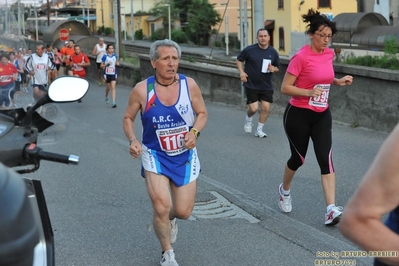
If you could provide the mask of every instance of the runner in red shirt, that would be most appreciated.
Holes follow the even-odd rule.
[[[75,44],[74,48],[75,52],[74,54],[70,56],[69,60],[70,64],[70,70],[68,71],[68,75],[72,76],[76,76],[81,78],[85,78],[86,74],[85,67],[89,66],[90,65],[90,61],[88,57],[82,52],[80,46]],[[78,101],[80,104],[82,101],[80,98]]]
[[[75,45],[74,49],[75,53],[74,54],[70,56],[69,60],[70,62],[71,70],[68,71],[68,75],[73,76],[77,76],[83,78],[85,78],[86,74],[85,67],[89,66],[90,65],[90,61],[88,57],[81,50],[81,49],[79,45]]]
[[[1,61],[0,66],[0,109],[3,105],[7,108],[10,107],[11,103],[10,93],[13,88],[14,90],[15,84],[15,79],[16,81],[18,75],[18,71],[15,66],[11,63],[9,61],[9,57],[7,54],[3,53],[0,56]]]

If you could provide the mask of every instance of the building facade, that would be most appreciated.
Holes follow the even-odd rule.
[[[301,15],[306,13],[311,8],[315,9],[327,15],[332,21],[335,15],[342,13],[346,13],[357,12],[357,0],[276,0],[271,1],[265,1],[265,21],[269,21],[274,24],[273,28],[269,30],[275,41],[273,46],[279,51],[280,55],[291,56],[305,44],[308,42],[309,37],[303,33],[306,31],[306,25],[302,22]]]

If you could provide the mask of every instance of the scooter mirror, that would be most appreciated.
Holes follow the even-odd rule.
[[[48,89],[48,95],[50,99],[54,102],[72,102],[81,99],[87,92],[89,88],[89,82],[85,79],[73,76],[61,76],[54,80],[50,85]]]

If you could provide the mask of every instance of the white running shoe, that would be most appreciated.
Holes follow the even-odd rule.
[[[264,138],[268,137],[267,136],[267,134],[262,131],[260,131],[256,130],[255,135],[255,137]]]
[[[178,227],[176,222],[176,218],[174,218],[174,219],[170,221],[171,227],[170,243],[172,244],[176,242],[178,230]]]
[[[333,206],[330,211],[325,214],[325,225],[330,226],[338,224],[340,220],[342,213],[343,208],[340,206]]]
[[[173,250],[167,250],[169,251],[165,251],[162,255],[160,263],[161,266],[178,266],[178,264],[175,259],[175,255]]]
[[[245,120],[244,129],[246,133],[251,133],[252,131],[252,120]]]
[[[281,210],[286,213],[287,213],[291,212],[292,208],[292,202],[291,204],[292,199],[290,195],[287,196],[282,194],[281,191],[282,186],[283,184],[281,183],[278,188],[279,194],[279,201],[278,205]]]

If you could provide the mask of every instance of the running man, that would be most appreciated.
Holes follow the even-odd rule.
[[[75,45],[74,48],[74,54],[69,57],[69,61],[70,69],[67,74],[71,76],[76,76],[81,78],[85,78],[86,77],[86,73],[85,68],[86,67],[90,66],[90,61],[86,54],[83,53],[79,45]],[[80,98],[78,101],[80,104],[82,101]]]
[[[103,56],[104,56],[107,51],[107,47],[105,43],[103,38],[99,38],[99,43],[94,46],[92,53],[92,55],[96,56],[96,61],[98,76],[98,85],[101,86],[102,84],[102,74],[103,70],[101,66]]]
[[[37,45],[36,49],[36,53],[32,54],[28,59],[25,66],[26,70],[28,71],[32,78],[33,96],[36,101],[43,97],[47,92],[48,77],[48,73],[54,69],[54,65],[51,61],[49,57],[44,51],[45,50],[43,45]]]
[[[74,48],[75,51],[73,55],[71,55],[69,59],[70,65],[70,70],[68,71],[68,75],[73,76],[84,78],[86,77],[86,73],[85,68],[86,67],[90,66],[90,61],[86,54],[83,53],[79,45],[75,45]]]
[[[150,48],[150,54],[151,64],[155,71],[155,75],[137,84],[131,92],[123,121],[124,132],[130,143],[130,155],[134,158],[142,157],[142,174],[145,178],[148,193],[151,199],[152,205],[154,230],[162,249],[160,266],[178,266],[172,245],[176,241],[177,233],[177,227],[176,218],[188,219],[193,209],[196,197],[197,179],[200,172],[200,164],[196,148],[196,144],[199,133],[206,125],[207,117],[207,112],[200,88],[194,80],[177,72],[181,51],[178,44],[170,40],[160,40],[154,42]],[[142,144],[136,137],[133,123],[139,111],[141,115],[142,129]],[[190,239],[196,238],[192,235]]]

